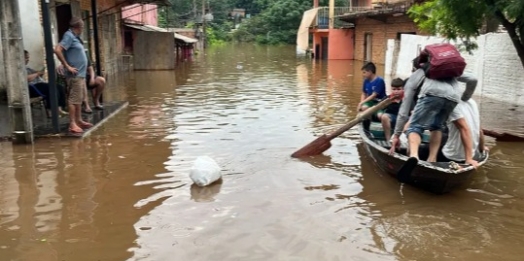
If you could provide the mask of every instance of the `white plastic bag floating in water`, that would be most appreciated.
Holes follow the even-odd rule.
[[[190,171],[190,177],[194,183],[201,187],[206,186],[220,179],[221,177],[221,170],[219,165],[211,158],[207,156],[199,156],[195,161]]]

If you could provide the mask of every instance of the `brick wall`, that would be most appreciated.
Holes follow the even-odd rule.
[[[118,4],[116,0],[97,0],[98,17],[99,47],[101,64],[102,70],[107,71],[108,67],[116,66],[117,60],[122,51],[122,34],[120,29],[121,9],[122,6],[117,6]],[[91,10],[91,0],[79,0],[81,10],[90,11],[90,15],[92,15]],[[93,57],[91,57],[94,62],[95,56],[94,39],[91,34],[90,45],[90,52]],[[90,18],[90,28],[93,28],[92,20]]]
[[[478,49],[471,55],[466,52],[461,52],[467,63],[466,71],[473,73],[478,79],[478,84],[475,95],[510,104],[524,105],[524,70],[509,37],[508,33],[490,33],[477,38]],[[428,44],[443,42],[444,38],[434,37],[407,35],[403,35],[400,44],[400,50],[397,59],[388,59],[386,66],[397,60],[396,70],[392,72],[393,76],[406,77],[411,74],[411,61],[418,53],[418,49],[423,47]]]
[[[370,32],[371,36],[371,61],[378,64],[385,64],[385,55],[387,47],[387,39],[396,39],[399,32],[416,32],[417,34],[421,34],[417,27],[410,18],[404,15],[397,17],[388,17],[385,22],[369,18],[359,18],[355,23],[355,49],[354,60],[364,60],[365,56],[365,35]]]

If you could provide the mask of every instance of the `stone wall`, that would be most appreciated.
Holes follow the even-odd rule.
[[[507,33],[490,33],[477,38],[478,49],[471,54],[464,51],[462,53],[467,63],[466,71],[470,72],[476,75],[479,81],[475,95],[493,100],[519,105],[524,105],[524,69],[521,64],[514,47]],[[389,45],[387,59],[385,59],[385,70],[389,77],[408,77],[411,73],[411,60],[418,55],[419,50],[428,44],[442,42],[446,40],[438,37],[431,37],[412,35],[402,35],[400,42],[392,40],[387,40]],[[398,55],[393,55],[396,44],[400,45]]]

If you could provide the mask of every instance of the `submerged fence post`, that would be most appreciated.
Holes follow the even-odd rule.
[[[3,65],[4,64],[6,73],[8,101],[13,134],[15,138],[14,142],[29,143],[34,143],[33,128],[26,69],[25,64],[24,52],[19,5],[18,0],[2,0],[0,3],[0,21],[2,41],[2,49],[4,57]]]

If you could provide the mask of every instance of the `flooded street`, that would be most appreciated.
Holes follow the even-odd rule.
[[[470,261],[493,260],[522,260],[524,239],[524,163],[519,163],[524,152],[524,144],[497,143],[490,137],[491,159],[466,186],[445,195],[434,195],[409,186],[404,186],[378,169],[366,152],[355,128],[332,141],[333,147],[321,156],[306,160],[293,159],[289,155],[323,133],[340,126],[355,115],[361,88],[360,62],[342,61],[316,62],[295,58],[295,47],[246,46],[214,47],[191,63],[181,64],[176,71],[138,71],[109,78],[107,99],[129,100],[128,106],[84,140],[60,139],[38,140],[35,146],[14,146],[6,141],[0,144],[0,261],[88,261],[151,260],[196,261],[219,260],[358,260],[457,260]],[[188,175],[193,161],[202,154],[214,158],[222,168],[223,182],[202,189],[193,185]],[[482,107],[484,116],[498,117]]]

